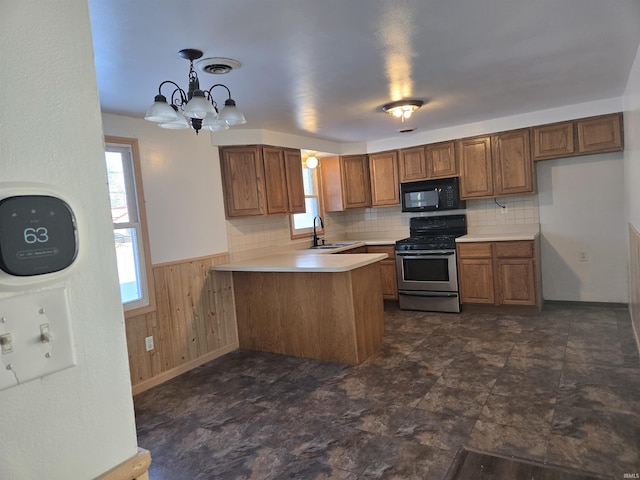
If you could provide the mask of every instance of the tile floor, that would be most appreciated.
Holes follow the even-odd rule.
[[[458,448],[464,445],[474,449],[577,469],[612,479],[639,478],[640,470],[640,362],[627,309],[616,308],[549,305],[536,317],[431,313],[403,311],[391,304],[385,306],[386,331],[382,350],[360,366],[349,366],[267,353],[238,350],[135,397],[139,445],[152,451],[151,480],[229,479],[443,479]]]

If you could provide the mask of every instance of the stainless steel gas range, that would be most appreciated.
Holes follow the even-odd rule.
[[[455,250],[455,238],[467,234],[466,215],[442,215],[444,216],[414,217],[410,219],[410,237],[396,242],[395,250],[399,298],[400,309],[445,312],[460,312],[457,269]]]

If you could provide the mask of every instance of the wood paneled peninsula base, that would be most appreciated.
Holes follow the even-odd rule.
[[[385,259],[387,254],[352,254],[334,255],[301,253],[276,255],[243,262],[214,266],[212,274],[218,271],[232,271],[239,341],[241,348],[285,354],[302,357],[353,364],[359,364],[381,348],[384,331],[383,305],[379,266],[379,261]]]

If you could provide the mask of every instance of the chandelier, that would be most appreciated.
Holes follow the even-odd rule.
[[[419,109],[424,103],[422,100],[402,100],[385,104],[380,108],[385,112],[397,118],[400,118],[402,122],[410,118],[413,112]]]
[[[179,85],[172,81],[166,80],[160,83],[154,102],[148,110],[144,118],[149,121],[158,123],[160,127],[170,129],[180,129],[193,128],[197,134],[202,129],[213,131],[224,130],[232,126],[246,123],[246,119],[237,107],[235,102],[232,98],[229,88],[222,84],[215,84],[207,90],[200,89],[198,76],[194,69],[193,62],[203,56],[203,52],[195,49],[184,49],[179,51],[179,56],[190,61],[189,80],[189,86],[186,92]],[[217,103],[213,98],[212,91],[218,87],[225,89],[228,95],[223,107],[219,112]],[[162,93],[162,88],[166,85],[175,87],[170,96],[170,104]]]

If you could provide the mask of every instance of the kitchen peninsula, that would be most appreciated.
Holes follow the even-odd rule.
[[[360,364],[381,347],[384,328],[382,292],[378,262],[386,258],[387,254],[325,254],[299,251],[278,254],[212,267],[212,272],[232,272],[239,343],[241,348],[279,353],[309,358],[353,364]]]

